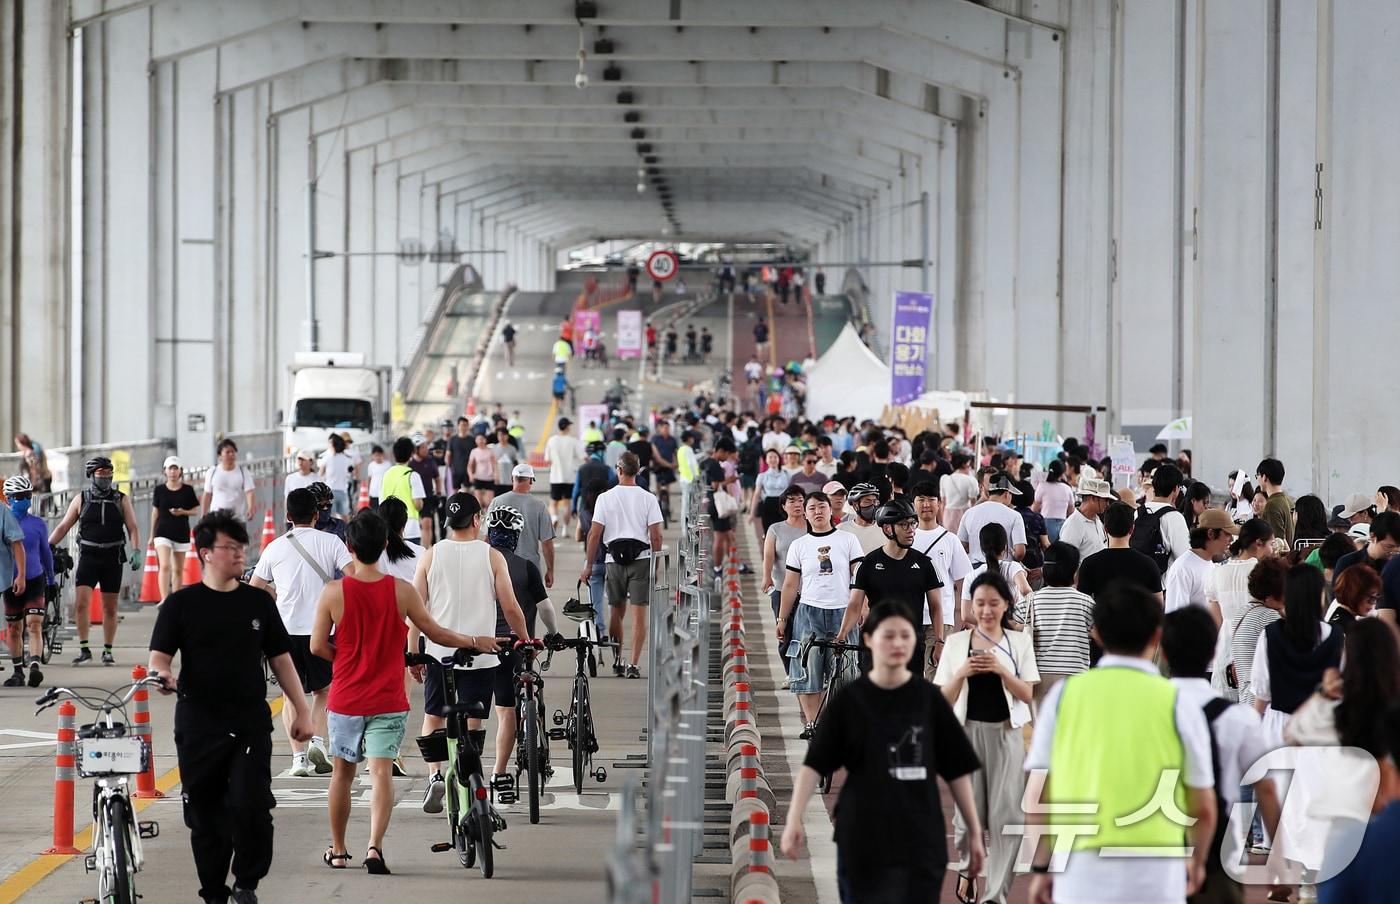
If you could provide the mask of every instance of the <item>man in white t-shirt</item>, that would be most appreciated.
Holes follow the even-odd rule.
[[[231,439],[220,440],[217,449],[217,465],[208,472],[202,499],[203,514],[219,510],[226,510],[245,521],[252,520],[254,508],[255,482],[251,474],[238,463],[238,448]]]
[[[849,585],[856,567],[865,556],[855,535],[833,528],[830,523],[830,504],[824,493],[809,494],[803,507],[810,531],[790,544],[785,564],[786,575],[780,594],[780,610],[777,617],[777,640],[780,645],[788,642],[790,689],[797,695],[805,726],[801,737],[808,738],[814,730],[826,671],[831,667],[830,656],[821,651],[813,654],[805,665],[798,657],[801,641],[809,636],[834,638],[840,629],[850,597]],[[784,628],[796,605],[792,638],[785,637]],[[848,635],[835,639],[854,644],[856,632],[853,628]],[[854,668],[854,662],[847,656],[848,667]]]
[[[311,653],[310,640],[320,594],[328,582],[354,570],[353,561],[346,544],[334,535],[316,530],[314,526],[318,515],[316,501],[310,490],[302,488],[288,494],[286,502],[287,516],[293,525],[292,530],[274,539],[260,556],[249,584],[273,594],[290,640],[290,653],[304,692],[311,698],[315,735],[307,746],[291,736],[291,704],[284,701],[284,724],[293,753],[290,775],[328,774],[332,769],[325,742],[327,697],[332,677],[332,663]]]
[[[307,449],[300,449],[296,456],[296,470],[287,475],[284,482],[284,497],[296,489],[306,488],[318,481],[319,477],[313,470],[316,462],[314,453]]]
[[[792,437],[785,432],[786,422],[782,417],[774,417],[767,432],[764,433],[761,442],[762,449],[765,454],[770,448],[782,453],[792,442]]]
[[[1239,534],[1239,527],[1223,509],[1207,508],[1199,517],[1196,529],[1190,532],[1191,551],[1176,559],[1167,570],[1164,583],[1165,611],[1169,613],[1189,605],[1194,605],[1211,612],[1205,590],[1206,579],[1213,567],[1214,560],[1225,555],[1235,535]]]
[[[1079,506],[1070,513],[1061,529],[1060,540],[1078,548],[1081,561],[1106,548],[1106,539],[1100,515],[1117,498],[1111,491],[1108,482],[1089,477],[1082,477],[1078,483],[1077,492],[1080,498]]]
[[[964,580],[974,571],[968,555],[954,533],[942,526],[942,502],[936,485],[931,481],[921,481],[912,488],[913,502],[919,525],[915,532],[913,548],[923,553],[931,559],[945,590],[945,599],[951,601],[942,606],[942,626],[931,625],[931,614],[925,605],[923,616],[926,649],[936,649],[935,639],[949,635],[960,620],[957,612],[961,607]],[[925,677],[931,682],[935,664],[931,662],[925,668]]]
[[[1175,465],[1165,464],[1158,467],[1153,473],[1146,500],[1138,511],[1138,518],[1145,512],[1157,515],[1160,543],[1164,551],[1170,558],[1169,564],[1190,553],[1191,547],[1185,516],[1174,507],[1182,485],[1182,474]]]
[[[366,468],[367,477],[369,481],[369,493],[372,507],[378,505],[384,475],[392,466],[392,462],[388,461],[382,446],[374,445],[371,450],[371,458]]]
[[[958,539],[962,542],[974,567],[984,563],[980,539],[981,528],[990,523],[998,523],[1005,529],[1015,558],[1018,562],[1024,554],[1026,541],[1025,526],[1022,517],[1012,506],[1012,497],[1021,495],[1005,473],[997,473],[988,484],[988,500],[973,506],[963,515],[957,530]]]
[[[585,459],[583,447],[579,440],[570,433],[572,422],[568,417],[561,417],[558,421],[558,432],[549,438],[544,447],[544,457],[550,469],[550,496],[557,533],[567,537],[573,487],[579,467]]]
[[[619,457],[617,468],[618,485],[597,496],[580,581],[587,586],[600,547],[607,550],[605,590],[610,612],[609,631],[621,648],[624,610],[630,611],[632,622],[631,664],[625,668],[626,678],[640,678],[639,662],[648,627],[647,609],[651,584],[650,560],[653,552],[661,548],[663,519],[656,496],[635,484],[641,464],[634,453],[628,452]],[[614,659],[614,672],[620,676],[624,673],[619,657]],[[618,555],[629,560],[619,562]]]

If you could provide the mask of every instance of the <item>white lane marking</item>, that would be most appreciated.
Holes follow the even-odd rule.
[[[53,747],[58,736],[54,733],[21,729],[0,729],[0,736],[11,736],[19,738],[34,739],[27,742],[0,744],[0,751],[49,747]]]

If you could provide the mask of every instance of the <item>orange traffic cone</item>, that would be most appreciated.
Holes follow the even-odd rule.
[[[272,541],[276,538],[276,534],[272,509],[267,509],[265,513],[265,518],[261,534],[261,540],[260,551],[265,550]]]
[[[467,401],[465,415],[470,418],[476,416],[476,401],[474,396],[470,396]]]
[[[99,588],[93,587],[90,598],[89,614],[90,624],[95,625],[99,625],[103,623],[104,615],[102,602],[103,596],[102,592]]]
[[[194,546],[194,534],[191,530],[190,549],[185,558],[184,572],[182,578],[182,586],[190,586],[202,582],[202,572],[196,548]]]
[[[143,580],[139,597],[139,603],[157,603],[161,602],[158,577],[159,569],[153,543],[148,545],[145,561]]]
[[[359,511],[369,508],[370,504],[369,485],[368,481],[362,481],[360,487],[360,491],[358,500],[356,510]]]

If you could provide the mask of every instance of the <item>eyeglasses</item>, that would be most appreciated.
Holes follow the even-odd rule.
[[[234,553],[242,553],[246,554],[246,547],[242,545],[226,544],[217,544],[209,548],[212,550],[222,550]]]

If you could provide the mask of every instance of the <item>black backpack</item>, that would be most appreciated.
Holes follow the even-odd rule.
[[[758,440],[749,439],[740,445],[738,457],[738,470],[744,474],[757,474],[762,455],[761,444]]]
[[[1165,574],[1171,561],[1171,554],[1166,546],[1160,523],[1163,515],[1176,510],[1169,505],[1165,505],[1155,511],[1149,511],[1145,503],[1140,505],[1129,542],[1130,547],[1151,557],[1161,573]]]

